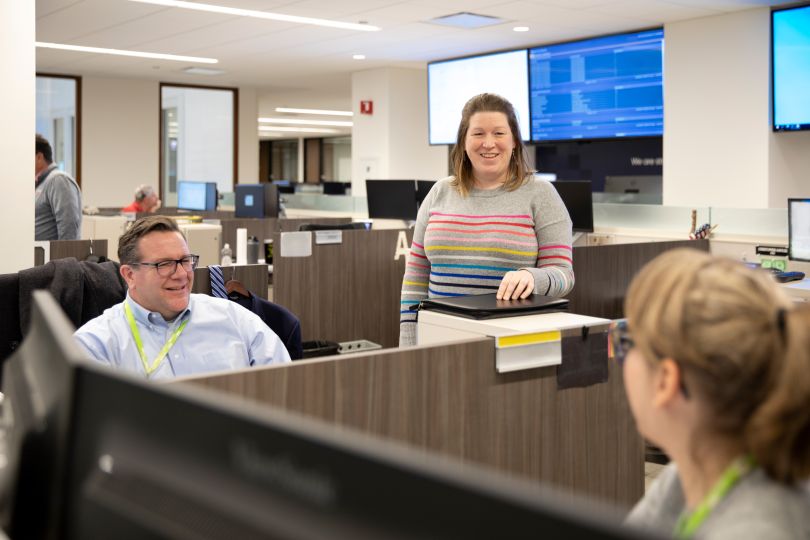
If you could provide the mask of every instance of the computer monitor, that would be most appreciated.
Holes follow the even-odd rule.
[[[323,193],[329,195],[346,195],[347,183],[335,181],[328,182],[322,182],[323,189]]]
[[[416,193],[417,208],[420,207],[435,183],[435,181],[427,180],[417,180]]]
[[[199,387],[160,385],[84,360],[73,341],[70,323],[47,292],[35,292],[32,327],[21,349],[10,362],[23,379],[10,384],[30,387],[32,394],[10,393],[2,410],[33,453],[8,464],[18,473],[13,509],[37,528],[11,528],[11,538],[115,538],[119,539],[226,538],[268,538],[487,537],[543,534],[553,538],[589,539],[650,538],[585,505],[566,503],[549,491],[477,468],[279,410],[252,405]]]
[[[789,243],[788,256],[790,260],[810,262],[810,198],[801,199],[797,198],[788,198]]]
[[[578,180],[574,181],[558,180],[551,183],[556,189],[567,209],[572,222],[572,228],[573,232],[593,232],[593,203],[591,181],[582,181]]]
[[[295,193],[295,183],[289,180],[273,180],[272,183],[278,187],[279,193],[288,193],[290,194]]]
[[[197,211],[212,211],[217,209],[217,186],[216,182],[177,181],[177,192],[178,200],[177,205],[179,209]]]
[[[308,223],[300,224],[298,231],[314,231],[337,230],[366,230],[370,228],[366,222],[352,222],[350,223],[330,224]]]
[[[417,212],[416,189],[416,180],[366,180],[368,215],[370,219],[398,219],[410,221],[416,220]]]
[[[56,537],[55,531],[59,531],[61,499],[68,452],[68,435],[72,420],[72,399],[74,392],[74,364],[85,357],[72,338],[73,327],[49,292],[42,290],[33,292],[30,326],[22,344],[5,363],[2,389],[4,396],[1,412],[5,437],[0,440],[0,454],[5,455],[6,463],[2,470],[1,504],[3,529],[13,538],[37,538]]]
[[[239,218],[267,218],[271,217],[276,218],[279,214],[279,196],[278,185],[265,183],[263,184],[238,184],[235,186],[234,196],[235,208],[234,217]]]

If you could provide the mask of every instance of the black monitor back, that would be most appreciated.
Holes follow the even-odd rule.
[[[366,180],[368,215],[370,219],[398,219],[411,221],[416,220],[417,213],[416,190],[416,180]]]
[[[551,183],[556,189],[567,209],[572,222],[572,230],[575,232],[593,232],[594,228],[593,223],[593,202],[591,181],[585,181],[577,180],[573,181],[567,180],[559,180]]]
[[[418,208],[419,206],[420,208],[424,200],[436,182],[429,180],[417,180],[416,196]]]
[[[323,182],[322,185],[324,194],[333,195],[346,195],[347,183],[336,181],[331,181],[329,182]]]
[[[60,529],[63,483],[68,459],[68,443],[72,420],[72,403],[75,366],[84,356],[71,336],[74,329],[59,305],[47,291],[34,291],[33,296],[30,326],[22,344],[4,365],[2,418],[5,432],[2,451],[7,461],[3,471],[3,525],[10,537],[31,539],[56,537]]]
[[[353,223],[332,224],[328,224],[306,223],[299,225],[299,231],[308,231],[331,230],[367,230],[367,224],[363,222],[351,222]]]
[[[265,183],[263,184],[237,184],[234,189],[235,205],[234,217],[239,218],[273,218],[278,217],[279,211],[279,196],[278,185]]]

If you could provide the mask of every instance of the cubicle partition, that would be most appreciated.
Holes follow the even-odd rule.
[[[404,348],[302,361],[285,365],[186,379],[184,381],[230,393],[243,399],[265,403],[462,460],[481,464],[508,474],[539,483],[549,483],[573,493],[591,496],[626,508],[642,497],[644,485],[643,446],[625,399],[619,366],[610,365],[608,381],[584,387],[559,389],[556,366],[503,374],[496,373],[494,362],[494,342],[490,337],[441,345]]]
[[[412,230],[343,230],[340,243],[318,244],[313,233],[311,257],[286,257],[280,248],[280,233],[274,234],[273,301],[285,307],[297,315],[301,322],[304,340],[322,339],[339,342],[366,339],[386,347],[398,346],[400,292],[407,248],[397,258],[397,249],[402,245],[410,246]]]
[[[622,318],[625,293],[632,279],[644,265],[662,253],[676,248],[689,247],[704,251],[709,251],[709,240],[691,240],[575,247],[573,251],[573,260],[576,283],[574,289],[568,296],[570,301],[569,310],[573,313],[611,319]]]
[[[229,218],[219,220],[222,227],[222,246],[227,242],[235,253],[236,237],[236,229],[245,228],[248,236],[255,236],[261,242],[272,237],[273,233],[298,231],[300,225],[308,223],[333,225],[351,223],[352,218],[344,218]]]
[[[106,239],[97,239],[95,240],[59,240],[46,242],[46,245],[35,245],[34,250],[34,266],[40,266],[51,260],[63,259],[71,257],[75,258],[80,261],[87,259],[91,255],[102,257],[108,257],[108,251],[107,249],[108,243]]]

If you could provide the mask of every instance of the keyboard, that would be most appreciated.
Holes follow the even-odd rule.
[[[789,272],[778,272],[774,273],[774,277],[778,282],[783,283],[794,281],[798,281],[804,279],[806,275],[802,272],[796,271]]]

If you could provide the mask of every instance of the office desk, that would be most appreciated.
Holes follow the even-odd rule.
[[[810,301],[810,278],[806,278],[800,281],[797,281],[780,284],[783,289],[794,301],[801,302],[806,302]]]

